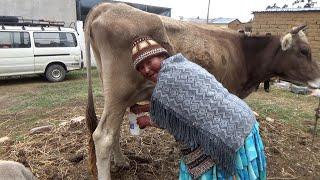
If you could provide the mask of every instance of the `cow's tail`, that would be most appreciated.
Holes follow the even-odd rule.
[[[90,43],[91,45],[91,32],[90,23],[89,20],[86,24],[85,37],[85,41],[86,61],[87,70],[88,90],[88,98],[86,110],[86,124],[90,134],[89,145],[88,154],[89,152],[89,169],[95,179],[97,176],[96,158],[95,149],[94,143],[92,135],[96,128],[98,123],[97,117],[95,111],[93,97],[92,85],[91,64]]]

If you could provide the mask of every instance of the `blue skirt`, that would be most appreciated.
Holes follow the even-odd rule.
[[[240,180],[266,180],[266,159],[264,151],[264,146],[261,138],[259,132],[259,126],[258,121],[254,126],[251,132],[246,139],[244,145],[237,151],[236,158],[236,171],[234,175],[226,176],[223,170],[216,165],[214,166],[200,177],[199,180],[235,180],[233,179]],[[183,161],[181,159],[180,165],[180,169],[179,180],[192,180],[192,178],[188,172],[188,169]]]

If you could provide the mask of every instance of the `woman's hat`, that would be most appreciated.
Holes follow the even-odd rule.
[[[156,56],[163,55],[167,57],[169,57],[169,55],[166,49],[165,49],[150,37],[148,36],[142,36],[133,40],[132,45],[132,58],[135,70],[136,68],[137,70],[138,64],[139,64],[145,60]]]

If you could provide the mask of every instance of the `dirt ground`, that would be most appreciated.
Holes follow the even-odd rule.
[[[25,140],[5,145],[6,153],[2,154],[0,159],[9,159],[18,161],[30,167],[35,174],[41,179],[91,179],[86,167],[87,161],[87,135],[85,125],[83,123],[76,125],[57,126],[52,132],[29,136]],[[262,134],[266,148],[266,152],[268,164],[268,179],[319,179],[320,175],[320,137],[315,140],[313,147],[311,143],[312,138],[310,134],[306,133],[282,123],[276,121],[271,123],[264,120],[260,120]],[[178,145],[172,137],[165,131],[153,128],[146,129],[142,136],[133,136],[129,135],[127,123],[124,123],[121,131],[122,136],[121,141],[121,146],[125,155],[127,155],[130,161],[130,169],[123,169],[112,166],[112,175],[114,179],[132,180],[143,179],[147,180],[152,179],[177,179],[178,170],[179,152]]]
[[[84,123],[59,125],[62,121],[67,121],[74,117],[84,115],[85,107],[85,102],[80,100],[66,104],[62,107],[56,108],[46,112],[50,119],[46,119],[37,125],[49,123],[54,125],[54,129],[50,132],[32,135],[25,134],[19,138],[2,145],[0,153],[0,159],[19,161],[31,168],[32,172],[40,179],[50,179],[54,180],[67,179],[91,179],[87,169],[87,130]],[[264,140],[268,166],[268,179],[307,179],[320,180],[320,134],[317,137],[312,145],[312,134],[309,132],[305,132],[289,124],[276,119],[273,123],[262,118],[258,118],[260,125],[261,134]],[[112,166],[112,175],[114,179],[133,180],[149,180],[157,179],[162,180],[173,179],[177,179],[178,171],[178,164],[180,156],[178,145],[172,137],[165,131],[154,128],[146,129],[141,136],[132,136],[129,132],[128,121],[124,120],[121,130],[122,137],[120,141],[121,147],[125,155],[129,158],[130,164],[130,168],[124,169]],[[6,114],[7,119],[17,117],[22,118],[30,113],[27,109],[25,113],[17,114]],[[5,107],[4,103],[8,102],[7,95],[5,92],[0,98],[1,104],[0,106]],[[101,113],[103,105],[102,101],[96,101],[97,114]],[[14,87],[12,91],[21,92],[26,86],[22,84]],[[0,86],[0,91],[5,89]],[[31,91],[37,92],[36,88]],[[13,128],[8,126],[4,128]]]

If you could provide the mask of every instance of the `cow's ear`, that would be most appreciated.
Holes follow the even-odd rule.
[[[289,33],[283,37],[281,41],[281,46],[283,51],[285,51],[292,47],[292,38],[293,38],[291,34]]]

